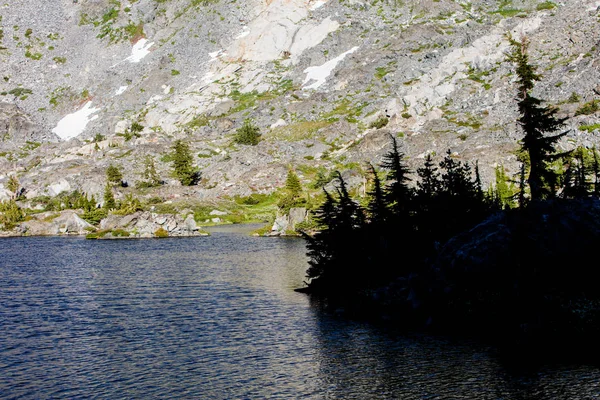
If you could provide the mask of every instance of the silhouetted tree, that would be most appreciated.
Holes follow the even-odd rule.
[[[540,80],[541,76],[535,72],[535,67],[530,64],[527,52],[528,44],[525,38],[520,43],[509,36],[512,49],[507,59],[515,64],[518,84],[518,106],[520,115],[518,121],[524,133],[522,141],[522,148],[529,154],[530,168],[528,180],[532,201],[554,196],[556,191],[557,177],[556,172],[549,167],[548,163],[562,157],[566,154],[556,154],[555,145],[568,132],[563,132],[553,136],[545,136],[545,134],[558,131],[564,126],[564,122],[567,118],[556,118],[557,109],[542,106],[542,100],[535,97],[530,93],[534,86],[534,82]]]
[[[368,192],[369,200],[367,211],[370,224],[374,225],[381,228],[386,221],[388,221],[389,214],[380,178],[372,163],[368,163],[369,172],[371,173],[373,182],[373,188]]]
[[[386,178],[388,182],[384,189],[384,195],[387,203],[396,219],[406,219],[410,211],[411,202],[413,194],[412,190],[407,183],[411,181],[408,175],[411,172],[403,160],[404,154],[399,150],[396,138],[392,135],[388,135],[392,141],[392,149],[384,156],[380,167],[387,170]]]

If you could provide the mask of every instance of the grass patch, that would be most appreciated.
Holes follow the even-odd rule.
[[[313,138],[315,133],[319,130],[332,124],[332,121],[320,120],[322,121],[305,121],[275,128],[263,134],[263,138],[267,140],[271,139],[274,140],[279,140],[291,142],[301,141],[301,140]]]
[[[595,123],[597,124],[586,125],[582,125],[577,128],[581,131],[585,131],[589,133],[590,133],[596,130],[600,130],[600,123]]]
[[[590,115],[600,110],[600,100],[596,99],[586,103],[577,109],[575,113],[575,116],[582,115]]]

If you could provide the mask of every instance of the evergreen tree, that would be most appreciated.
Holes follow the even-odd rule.
[[[20,185],[20,183],[16,175],[11,175],[8,180],[7,184],[7,188],[9,192],[11,192],[12,199],[17,197],[17,193],[19,189]]]
[[[250,145],[257,145],[261,138],[260,129],[250,119],[246,119],[241,127],[237,129],[236,134],[233,141],[239,144]]]
[[[520,116],[518,121],[524,132],[524,136],[522,140],[522,148],[529,154],[530,168],[528,180],[532,200],[538,200],[553,196],[556,190],[557,174],[548,166],[549,162],[564,156],[566,154],[555,154],[556,143],[568,132],[564,132],[551,136],[545,136],[545,133],[552,133],[558,131],[564,126],[564,122],[567,118],[556,118],[557,109],[542,106],[542,100],[530,95],[535,83],[542,77],[535,72],[535,67],[529,63],[527,50],[528,44],[525,39],[519,42],[509,37],[512,49],[507,59],[515,64],[518,78],[518,105]]]
[[[413,191],[407,183],[412,180],[408,176],[410,170],[403,161],[404,155],[399,149],[396,138],[389,134],[392,141],[392,149],[384,157],[380,167],[388,170],[386,178],[388,182],[384,189],[385,200],[394,215],[398,219],[406,219],[409,215],[413,195]]]
[[[419,180],[417,183],[417,195],[419,204],[431,204],[431,203],[435,196],[439,191],[441,184],[438,169],[433,162],[431,154],[429,154],[425,157],[425,161],[423,167],[417,169],[417,173]]]
[[[173,175],[185,186],[190,186],[195,185],[200,181],[201,174],[198,168],[193,166],[193,157],[189,145],[181,140],[177,140],[172,147],[172,159]]]
[[[494,191],[494,202],[497,208],[501,209],[512,208],[514,207],[514,200],[515,192],[514,185],[511,179],[509,179],[503,166],[499,164],[495,169],[495,182],[496,180]]]
[[[292,168],[288,172],[286,179],[286,186],[285,184],[286,189],[291,196],[295,198],[301,195],[302,191],[302,186],[300,181],[297,175]]]
[[[111,164],[107,167],[106,174],[107,181],[113,184],[117,184],[121,185],[123,180],[123,176],[120,168]]]
[[[342,293],[349,293],[355,290],[362,276],[358,270],[362,267],[358,257],[363,254],[359,230],[364,227],[364,214],[362,208],[350,198],[345,182],[339,172],[337,172],[337,179],[339,183],[336,189],[338,194],[337,199],[332,196],[324,189],[326,200],[316,211],[315,218],[321,227],[320,231],[313,236],[303,235],[307,240],[307,247],[309,259],[309,268],[306,275],[312,279],[310,286],[315,292],[327,293],[329,295],[338,295]]]
[[[144,159],[142,164],[143,170],[140,175],[142,179],[141,181],[137,183],[137,187],[155,187],[161,185],[161,180],[156,169],[154,158],[150,155],[146,155]]]
[[[108,181],[105,186],[104,197],[104,203],[103,208],[107,210],[111,210],[116,208],[116,204],[114,196],[112,190],[112,186]]]
[[[382,186],[381,181],[374,167],[371,163],[368,163],[369,172],[371,173],[373,181],[373,188],[368,192],[369,200],[367,208],[367,211],[369,218],[370,225],[374,225],[379,228],[388,220],[389,214]]]
[[[305,199],[301,198],[302,190],[302,185],[297,175],[292,168],[287,173],[285,188],[285,192],[284,196],[278,203],[278,207],[284,212],[288,212],[290,208],[302,205],[306,203]]]

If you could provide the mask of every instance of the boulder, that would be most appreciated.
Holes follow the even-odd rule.
[[[275,220],[271,231],[267,236],[280,236],[285,235],[290,231],[295,231],[297,224],[306,221],[308,217],[308,212],[306,208],[300,207],[292,207],[288,214],[278,216]]]

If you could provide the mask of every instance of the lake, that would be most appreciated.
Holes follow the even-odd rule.
[[[0,399],[90,398],[99,399],[189,398],[194,399],[503,399],[600,399],[600,368],[581,365],[547,365],[524,371],[505,365],[490,346],[436,336],[412,334],[365,322],[353,321],[325,313],[305,295],[292,290],[301,286],[307,266],[304,241],[296,238],[260,238],[249,236],[250,226],[213,227],[211,237],[137,240],[93,241],[77,238],[13,238],[0,240]]]

